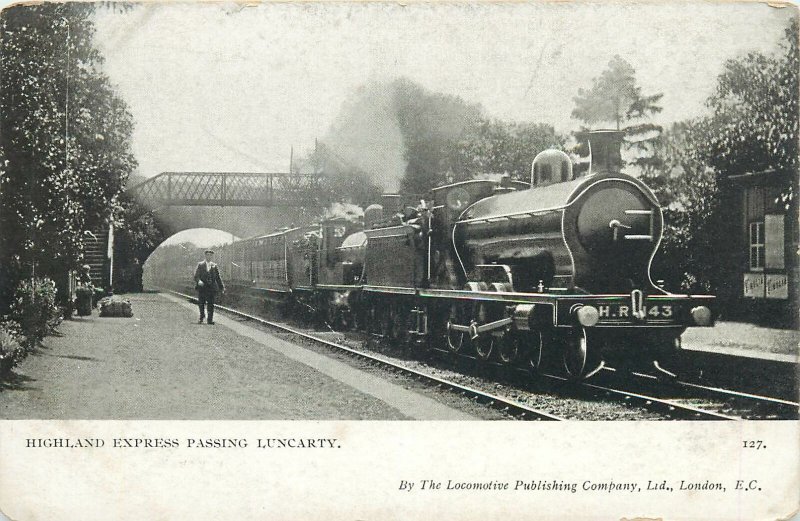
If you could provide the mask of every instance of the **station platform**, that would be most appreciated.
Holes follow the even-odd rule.
[[[700,351],[747,358],[754,358],[778,362],[797,363],[800,359],[800,331],[788,329],[769,328],[741,322],[718,321],[713,328],[688,328],[682,338],[682,347],[687,350],[694,351]]]
[[[198,309],[188,302],[162,294],[148,293],[124,295],[132,302],[133,318],[101,318],[96,314],[64,321],[59,327],[57,336],[46,337],[43,347],[23,361],[0,386],[0,418],[8,419],[179,420],[408,420],[468,420],[480,419],[401,382],[371,374],[331,357],[294,345],[266,332],[218,313],[215,317],[216,325],[197,324]]]

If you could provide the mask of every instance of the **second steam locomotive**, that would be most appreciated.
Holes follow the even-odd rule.
[[[235,242],[219,251],[220,264],[235,290],[259,294],[271,300],[296,302],[317,312],[335,328],[363,328],[420,349],[439,348],[502,364],[517,364],[538,371],[544,359],[557,360],[570,378],[586,378],[598,370],[605,361],[637,358],[658,364],[673,355],[687,326],[713,326],[713,296],[669,293],[651,280],[650,266],[664,232],[661,207],[650,189],[639,180],[621,172],[619,131],[594,131],[586,134],[591,152],[591,163],[585,175],[575,175],[569,155],[557,150],[546,150],[534,158],[530,183],[509,180],[472,180],[439,187],[411,207],[392,202],[366,208],[363,223],[337,218]]]

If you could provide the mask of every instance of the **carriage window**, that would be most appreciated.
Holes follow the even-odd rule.
[[[750,269],[753,270],[763,270],[765,262],[764,233],[764,222],[750,222],[749,237],[749,247]]]

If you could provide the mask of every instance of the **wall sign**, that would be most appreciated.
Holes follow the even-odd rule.
[[[788,299],[788,276],[785,274],[768,274],[765,281],[766,291],[766,298],[779,299]]]
[[[765,294],[765,279],[764,274],[758,273],[745,273],[743,276],[743,294],[745,297],[758,298],[764,298]]]

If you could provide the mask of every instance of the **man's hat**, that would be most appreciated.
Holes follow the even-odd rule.
[[[210,250],[207,250],[203,253],[209,253],[213,254],[215,253],[214,251],[209,249]]]

